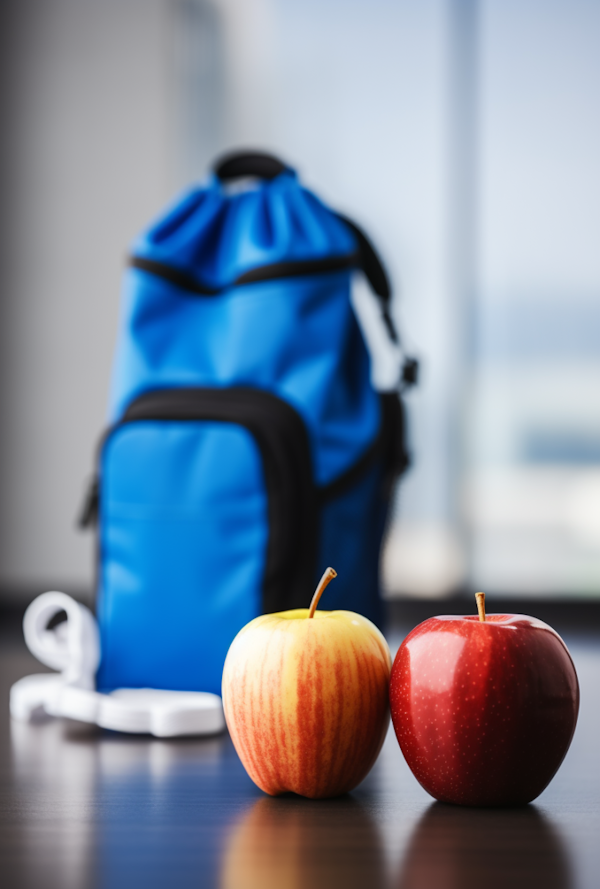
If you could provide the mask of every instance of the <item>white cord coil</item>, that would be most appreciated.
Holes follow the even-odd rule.
[[[99,725],[104,728],[131,733],[147,733],[159,737],[214,734],[223,730],[225,726],[221,697],[205,692],[186,692],[156,689],[118,689],[109,694],[95,692],[95,675],[100,659],[100,641],[95,618],[88,608],[64,593],[53,591],[40,595],[29,606],[24,616],[23,627],[26,644],[33,655],[47,666],[60,670],[61,674],[37,674],[25,677],[12,686],[10,696],[11,718],[22,721],[31,721],[42,716],[65,717]],[[68,618],[48,630],[53,618],[63,610]]]

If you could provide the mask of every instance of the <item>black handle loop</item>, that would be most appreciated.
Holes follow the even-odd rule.
[[[291,169],[279,159],[273,155],[262,152],[249,150],[229,153],[216,160],[213,169],[215,174],[222,182],[249,176],[270,180]]]

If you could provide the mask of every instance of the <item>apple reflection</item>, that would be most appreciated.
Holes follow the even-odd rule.
[[[385,879],[385,866],[381,841],[376,825],[365,808],[352,797],[314,801],[294,797],[266,798],[259,799],[233,828],[226,847],[221,876],[221,889],[306,889],[330,889],[335,886],[359,887],[384,885]]]
[[[566,847],[556,827],[537,807],[531,805],[520,809],[471,809],[435,803],[428,808],[415,829],[402,864],[397,885],[398,889],[504,889],[509,886],[542,886],[546,889],[568,889],[572,886],[569,857]]]

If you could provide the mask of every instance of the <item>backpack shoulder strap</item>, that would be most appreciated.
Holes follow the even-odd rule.
[[[361,269],[365,275],[373,291],[379,299],[383,319],[390,337],[395,344],[399,342],[398,335],[390,313],[391,289],[387,274],[379,257],[373,245],[363,230],[354,222],[343,214],[336,214],[341,221],[353,232],[358,244]]]
[[[337,214],[338,218],[350,229],[356,238],[359,250],[360,267],[368,281],[373,291],[378,298],[381,309],[382,317],[391,340],[395,344],[400,345],[399,336],[390,313],[391,295],[391,289],[390,282],[382,262],[373,245],[363,230],[353,221],[344,215]],[[411,386],[418,382],[418,359],[406,356],[402,367],[401,378],[404,388]]]

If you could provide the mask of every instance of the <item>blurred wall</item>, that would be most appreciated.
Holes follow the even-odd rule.
[[[92,464],[94,446],[103,425],[111,356],[117,321],[120,276],[129,240],[170,195],[169,174],[168,25],[166,4],[160,0],[5,0],[0,14],[2,138],[0,173],[2,177],[0,289],[0,588],[4,596],[32,595],[50,586],[81,592],[90,588],[94,558],[91,536],[75,532],[75,517]]]

